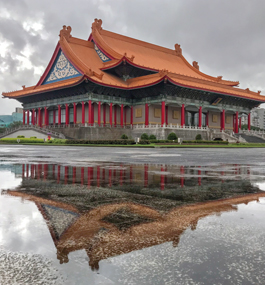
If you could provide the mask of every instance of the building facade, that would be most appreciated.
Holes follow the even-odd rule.
[[[126,128],[132,130],[141,126],[143,130],[160,128],[188,130],[192,129],[226,131],[237,133],[240,126],[240,116],[247,116],[249,130],[251,121],[251,109],[265,102],[265,97],[258,92],[238,88],[239,82],[224,80],[221,76],[213,77],[200,72],[198,64],[195,60],[191,66],[184,57],[180,45],[176,44],[174,49],[169,49],[110,32],[102,29],[102,21],[96,18],[92,26],[92,31],[87,41],[71,36],[71,27],[64,26],[60,33],[60,38],[53,55],[44,73],[37,84],[31,87],[25,87],[21,90],[2,94],[5,97],[15,99],[23,104],[23,124],[29,124],[31,118],[32,124],[43,128],[48,127],[79,127],[118,128]]]

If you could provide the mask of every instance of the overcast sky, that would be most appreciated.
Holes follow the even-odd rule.
[[[108,30],[145,41],[174,49],[175,43],[179,43],[182,48],[183,54],[190,63],[194,60],[198,61],[201,71],[214,76],[222,75],[224,79],[235,81],[239,80],[241,88],[249,88],[254,91],[261,90],[265,95],[265,0],[257,0],[159,0],[80,0],[76,1],[64,0],[7,0],[0,0],[0,92],[22,89],[22,85],[31,86],[36,84],[44,71],[52,55],[57,43],[59,32],[63,25],[72,26],[72,36],[84,39],[88,38],[94,18],[101,18],[103,22],[103,29]],[[16,100],[4,99],[0,98],[0,114],[11,114],[19,104]]]

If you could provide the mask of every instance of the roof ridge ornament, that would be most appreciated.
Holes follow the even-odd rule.
[[[71,34],[72,29],[71,26],[66,27],[66,25],[64,25],[62,30],[60,30],[60,34],[59,35],[62,40],[63,37],[67,40],[72,37]]]
[[[92,30],[96,29],[100,31],[101,29],[102,31],[102,20],[100,19],[95,18],[93,23],[92,24]]]
[[[159,71],[159,76],[162,77],[169,75],[168,74],[168,70],[164,69],[160,70]]]
[[[195,67],[198,71],[199,70],[199,66],[197,61],[193,61],[193,64],[192,62],[194,69]]]
[[[223,76],[217,76],[217,82],[223,81],[222,80]]]
[[[102,78],[104,74],[102,71],[101,74],[99,74],[94,71],[90,68],[86,74],[90,77],[94,76],[101,80],[102,80]]]
[[[177,56],[181,56],[182,54],[182,50],[179,44],[175,44],[175,48],[176,54]]]

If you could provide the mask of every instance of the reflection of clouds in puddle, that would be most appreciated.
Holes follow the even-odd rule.
[[[254,186],[257,186],[260,190],[265,191],[265,182],[257,182],[259,183],[254,183]]]
[[[16,175],[10,171],[4,170],[5,171],[0,171],[0,189],[13,189],[17,187],[21,184],[22,180],[22,178],[18,178],[14,176]]]

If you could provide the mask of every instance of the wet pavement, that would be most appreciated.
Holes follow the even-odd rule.
[[[264,220],[265,208],[265,174],[264,149],[139,149],[121,148],[0,146],[0,284],[264,284],[265,272],[265,224]]]

